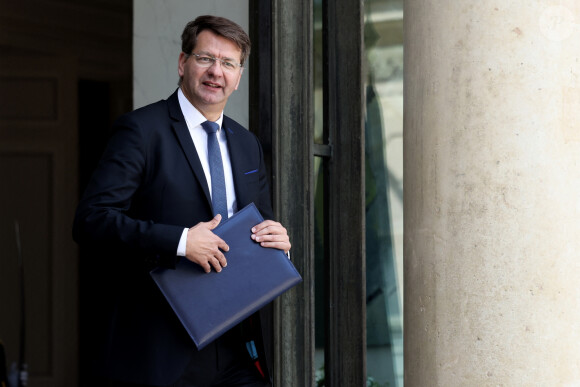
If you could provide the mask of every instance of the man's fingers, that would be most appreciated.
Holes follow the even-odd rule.
[[[222,272],[222,268],[225,268],[227,265],[227,261],[223,253],[219,252],[218,253],[218,254],[210,259],[210,262],[217,273]]]
[[[274,248],[282,250],[286,253],[287,252],[291,249],[291,245],[289,242],[285,241],[273,241],[269,242],[259,242],[262,247]]]
[[[286,234],[280,234],[270,233],[268,234],[256,233],[251,235],[251,238],[257,242],[278,242],[289,241],[288,235]]]
[[[211,267],[209,263],[207,262],[202,262],[204,263],[199,263],[199,264],[206,273],[209,273],[211,271]]]
[[[222,219],[222,218],[221,214],[216,214],[216,215],[212,220],[208,222],[209,230],[213,230],[214,229],[218,226]],[[223,239],[214,234],[215,240],[217,244],[217,247],[223,251],[229,251],[229,247]]]
[[[278,230],[278,233],[286,233],[286,229],[278,222],[277,222],[270,220],[265,220],[252,228],[252,233],[257,233],[266,234],[271,233],[272,230]]]
[[[218,243],[218,248],[222,251],[227,252],[229,251],[229,247],[226,242],[222,239],[220,238],[219,242]],[[220,253],[223,258],[223,253],[222,255],[220,251]]]
[[[216,214],[212,220],[208,222],[209,229],[212,230],[218,226],[222,219],[221,214]]]
[[[219,250],[218,252],[211,255],[204,259],[197,259],[191,260],[195,263],[199,264],[206,273],[211,272],[212,268],[218,273],[222,271],[222,268],[225,268],[227,265],[227,261],[225,257]]]
[[[229,247],[225,241],[211,231],[221,222],[221,215],[218,214],[211,220],[207,222],[202,222],[189,229],[187,238],[186,253],[186,257],[191,261],[200,265],[205,272],[209,273],[213,267],[218,272],[228,264],[222,251],[226,252],[229,251]]]
[[[219,255],[214,253],[195,255],[186,256],[186,258],[192,262],[196,263],[207,273],[211,272],[212,266],[216,272],[221,272],[222,268],[227,267],[227,261],[223,253],[219,252]]]
[[[291,246],[289,239],[287,234],[267,234],[263,235],[257,234],[252,234],[252,239],[258,243],[263,247],[274,248],[282,250],[286,253],[290,250]]]
[[[217,261],[221,267],[226,267],[227,265],[227,261],[223,253],[220,252],[218,256],[216,258]]]
[[[266,220],[254,226],[251,230],[252,233],[251,238],[262,246],[265,247],[274,248],[282,250],[286,253],[290,250],[291,246],[288,234],[286,229],[281,223],[270,220]]]
[[[217,258],[213,257],[215,258],[211,258],[210,261],[215,271],[219,273],[220,272],[222,271],[222,266],[220,262]]]

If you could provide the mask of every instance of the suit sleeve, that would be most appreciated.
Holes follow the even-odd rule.
[[[154,256],[163,265],[174,266],[178,242],[183,230],[182,226],[155,223],[147,219],[140,219],[141,215],[131,208],[135,196],[143,187],[148,161],[148,143],[147,132],[128,114],[118,120],[115,126],[115,130],[78,206],[73,225],[73,237],[79,244],[113,247],[139,251],[150,257]]]

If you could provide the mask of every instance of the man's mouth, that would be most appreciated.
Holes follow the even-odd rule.
[[[219,84],[207,81],[203,83],[205,85],[212,88],[219,88],[223,87]]]

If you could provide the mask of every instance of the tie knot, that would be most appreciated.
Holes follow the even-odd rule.
[[[219,128],[219,124],[218,124],[215,122],[210,121],[206,121],[201,124],[205,131],[209,134],[213,134],[217,132]]]

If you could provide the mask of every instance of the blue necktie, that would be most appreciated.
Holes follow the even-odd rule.
[[[206,121],[201,124],[208,135],[208,155],[211,178],[212,196],[212,203],[214,215],[221,214],[223,220],[228,219],[227,200],[223,164],[219,145],[217,137],[217,132],[220,126],[216,123],[211,121]]]

